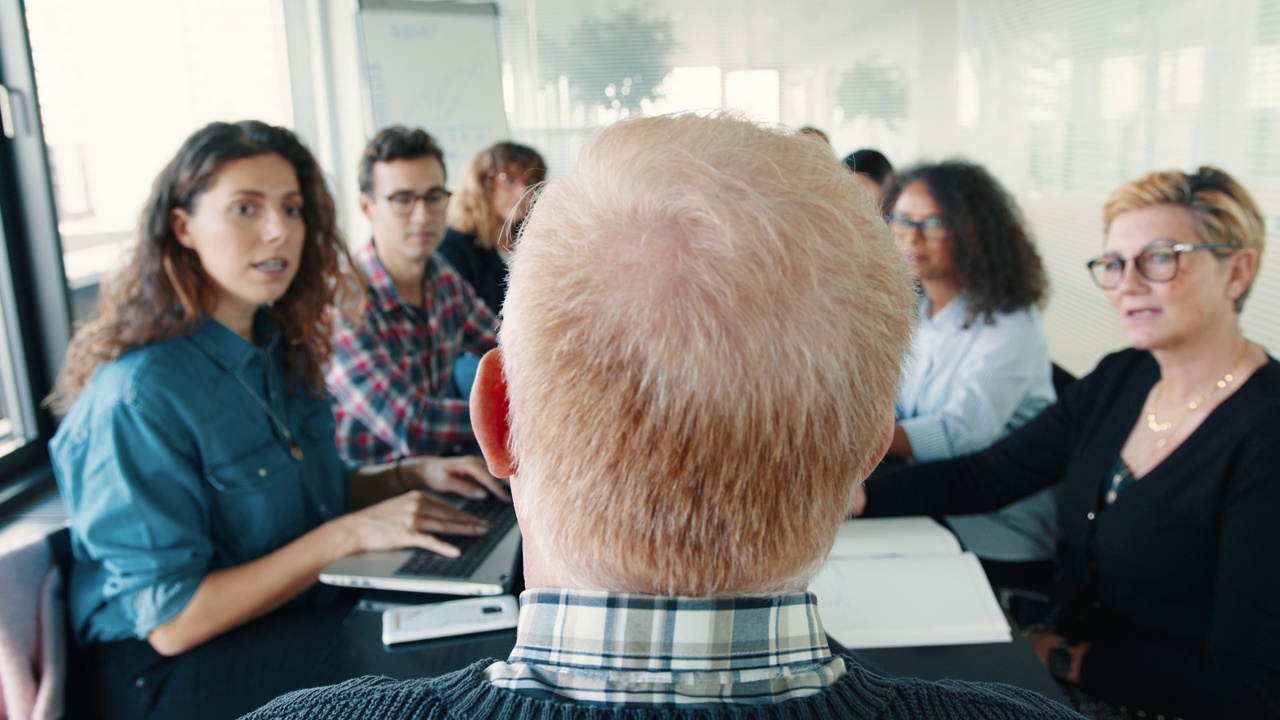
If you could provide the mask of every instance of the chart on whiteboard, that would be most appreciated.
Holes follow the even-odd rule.
[[[450,177],[458,177],[465,162],[483,147],[508,137],[497,37],[496,9],[491,5],[472,5],[442,10],[429,4],[369,3],[360,10],[361,38],[372,123],[371,133],[392,123],[427,129],[442,144]]]

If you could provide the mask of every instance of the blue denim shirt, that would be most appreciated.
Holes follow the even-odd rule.
[[[255,335],[263,344],[254,345],[210,317],[192,333],[126,352],[117,360],[99,365],[49,444],[54,470],[71,518],[75,562],[69,584],[69,606],[75,637],[82,643],[145,637],[172,619],[186,606],[207,572],[256,560],[344,512],[348,469],[336,455],[334,422],[329,397],[311,397],[300,383],[287,383],[282,371],[283,351],[272,320],[262,311],[255,320]],[[294,459],[281,431],[237,377],[269,405],[303,450],[303,460]]]

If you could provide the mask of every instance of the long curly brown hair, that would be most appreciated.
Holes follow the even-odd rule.
[[[102,290],[97,317],[79,329],[71,341],[64,366],[46,403],[56,412],[65,414],[99,365],[117,359],[123,352],[194,331],[204,313],[213,311],[218,297],[195,252],[178,242],[170,220],[175,207],[194,213],[196,201],[213,183],[220,168],[228,161],[268,154],[278,155],[293,165],[302,195],[306,239],[297,274],[284,295],[267,308],[286,344],[285,373],[292,380],[301,381],[311,394],[324,393],[323,367],[331,351],[331,306],[358,306],[364,297],[362,277],[344,278],[340,265],[350,264],[346,244],[337,228],[335,205],[314,157],[291,131],[257,121],[211,123],[190,136],[155,181],[141,217],[138,244],[126,265]]]
[[[886,196],[884,207],[892,208],[905,187],[916,180],[923,181],[942,212],[942,217],[948,224],[954,251],[955,272],[959,288],[968,297],[968,311],[964,326],[971,326],[980,316],[988,324],[994,323],[996,314],[1016,311],[1046,301],[1049,284],[1044,268],[1022,214],[1012,196],[982,166],[961,161],[917,165],[899,176]]]

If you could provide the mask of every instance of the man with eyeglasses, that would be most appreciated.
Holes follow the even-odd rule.
[[[454,388],[453,370],[456,359],[467,351],[481,355],[496,346],[496,320],[461,277],[435,254],[444,234],[449,200],[442,149],[424,130],[393,126],[380,131],[366,146],[359,165],[359,207],[372,225],[372,240],[353,254],[353,261],[368,282],[367,304],[360,317],[342,313],[335,327],[333,355],[325,376],[335,399],[338,448],[345,461],[363,464],[393,462],[416,455],[451,455],[475,452],[467,403]]]

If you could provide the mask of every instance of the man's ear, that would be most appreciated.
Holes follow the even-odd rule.
[[[893,439],[896,423],[891,419],[883,435],[881,442],[876,451],[871,457],[868,465],[864,470],[861,476],[864,479],[870,476],[883,459],[889,448]]]
[[[495,477],[508,478],[514,474],[516,463],[509,450],[508,441],[510,432],[508,419],[509,405],[501,349],[494,349],[485,354],[479,364],[470,397],[470,410],[472,427],[490,471]]]
[[[372,222],[372,212],[371,207],[374,199],[367,193],[362,191],[358,196],[358,205],[360,210],[367,219]]]

